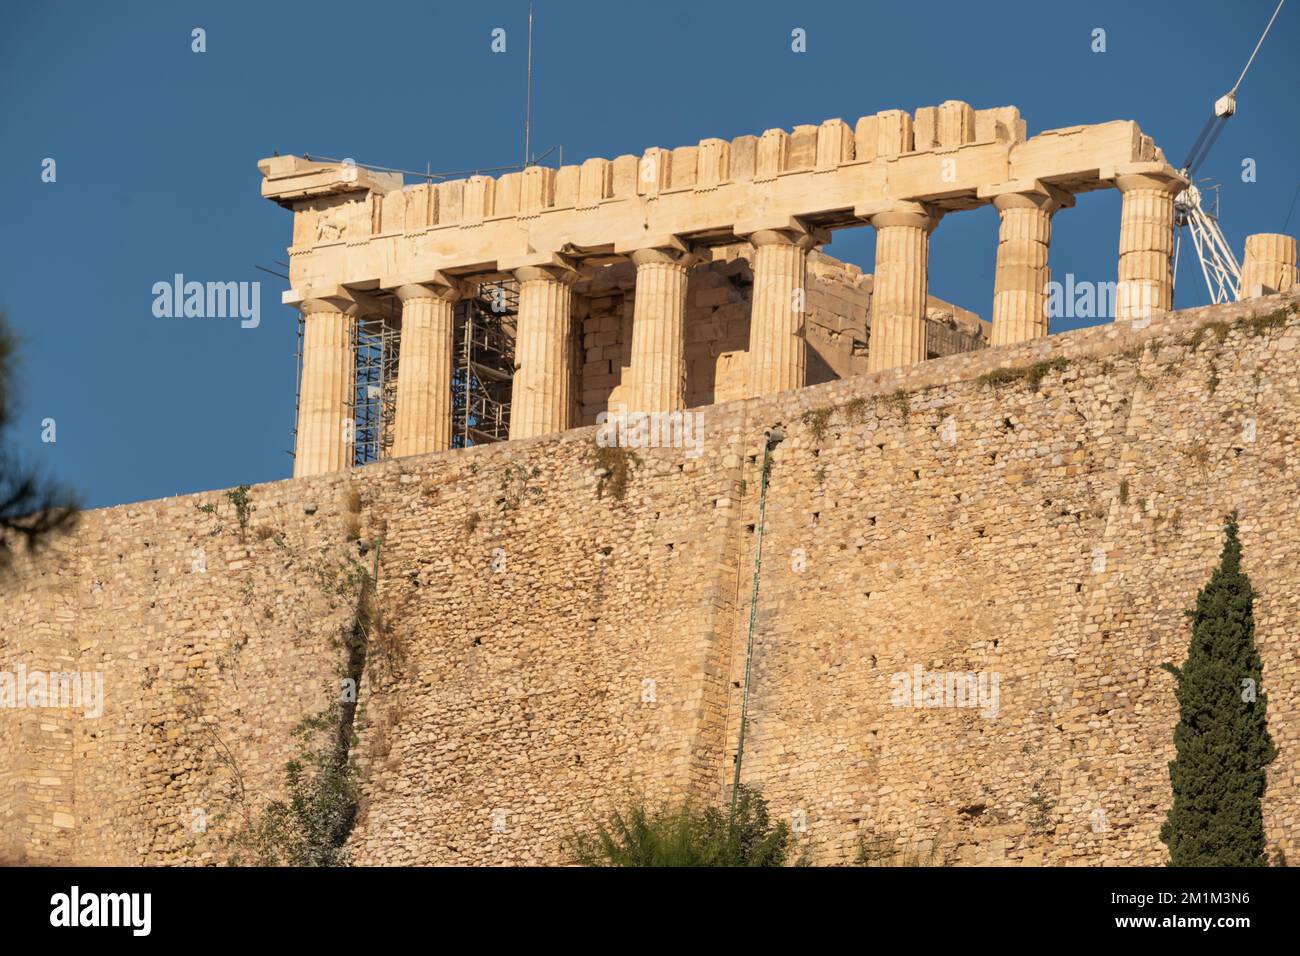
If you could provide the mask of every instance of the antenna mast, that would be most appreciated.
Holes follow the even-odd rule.
[[[528,51],[527,56],[527,79],[524,158],[524,169],[531,165],[530,141],[531,121],[532,52],[533,38],[533,6],[530,1],[529,8]]]

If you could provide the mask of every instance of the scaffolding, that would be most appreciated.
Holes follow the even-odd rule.
[[[461,448],[507,440],[509,435],[511,389],[514,367],[515,328],[519,297],[517,282],[510,280],[480,283],[474,295],[461,300],[456,307],[455,365],[452,377],[453,401],[452,448]]]
[[[518,310],[518,286],[514,280],[478,283],[474,295],[458,302],[455,309],[455,335],[452,376],[452,448],[460,448],[508,440],[509,432],[511,388],[514,368],[515,323]],[[389,297],[382,312],[359,319],[353,324],[352,345],[356,378],[347,415],[353,426],[352,465],[357,466],[390,458],[393,441],[401,334],[400,302]],[[295,447],[301,409],[301,389],[305,320],[298,316],[295,352],[295,422],[291,437]]]
[[[353,465],[361,465],[389,458],[391,449],[396,405],[397,373],[400,349],[400,316],[395,299],[389,299],[387,314],[369,316],[354,323],[353,344],[356,371],[352,415],[354,426]]]

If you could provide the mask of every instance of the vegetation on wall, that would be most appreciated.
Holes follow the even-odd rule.
[[[373,574],[354,560],[345,565],[334,590],[352,594],[353,612],[334,642],[342,657],[337,688],[326,685],[327,704],[323,711],[302,721],[293,732],[301,753],[285,765],[285,798],[268,801],[256,814],[243,813],[244,823],[235,835],[231,865],[286,866],[337,866],[349,864],[345,844],[356,822],[360,796],[358,773],[354,752],[357,743],[358,693],[372,645],[384,653],[383,625],[376,601],[378,553]]]
[[[859,835],[854,864],[863,867],[928,867],[949,865],[940,850],[941,838],[937,837],[927,842],[900,850],[896,837],[873,833]]]
[[[700,807],[688,801],[672,806],[648,807],[644,801],[634,802],[625,809],[614,812],[591,832],[573,837],[566,846],[574,862],[586,866],[649,867],[768,867],[785,865],[790,859],[792,838],[789,825],[783,821],[773,824],[765,801],[757,790],[742,785],[738,793],[734,818],[730,819],[727,810],[714,806]]]
[[[1063,356],[1058,356],[1052,359],[1041,361],[1025,366],[994,369],[979,377],[978,383],[996,388],[1024,381],[1031,391],[1037,391],[1045,377],[1052,371],[1063,371],[1069,366],[1069,360]]]
[[[539,485],[529,483],[541,475],[540,467],[534,466],[530,467],[521,462],[507,465],[503,470],[499,485],[499,494],[495,501],[498,510],[503,514],[520,508],[522,504],[530,500],[541,502],[545,496],[544,491]]]
[[[642,461],[639,456],[623,447],[611,445],[606,446],[596,445],[595,450],[595,467],[598,477],[596,490],[598,498],[603,498],[606,493],[619,502],[624,499],[632,478],[634,468],[641,467]]]
[[[226,497],[234,508],[239,529],[240,540],[244,539],[251,513],[255,508],[249,495],[250,485],[242,484],[236,488],[226,493]]]

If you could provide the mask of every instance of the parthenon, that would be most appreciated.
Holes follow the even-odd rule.
[[[1188,183],[1132,120],[1050,130],[1029,138],[1017,107],[975,110],[965,102],[949,101],[915,111],[888,110],[847,123],[841,119],[690,145],[553,168],[536,165],[502,175],[403,186],[402,175],[290,155],[261,160],[262,195],[295,212],[287,303],[304,316],[295,476],[332,471],[352,465],[355,322],[374,312],[401,313],[390,455],[399,457],[451,447],[455,304],[486,282],[518,284],[508,437],[515,440],[580,425],[584,368],[603,376],[605,366],[580,363],[572,288],[615,263],[635,269],[627,374],[618,394],[628,408],[670,413],[717,397],[691,391],[686,305],[692,266],[742,244],[753,273],[747,341],[743,350],[742,398],[810,385],[807,298],[810,253],[841,229],[870,225],[877,233],[865,372],[917,363],[943,351],[927,345],[929,236],[945,216],[991,203],[1000,216],[990,343],[1001,346],[1049,334],[1046,304],[1052,219],[1080,193],[1110,187],[1122,191],[1116,319],[1131,319],[1171,308],[1174,198]]]

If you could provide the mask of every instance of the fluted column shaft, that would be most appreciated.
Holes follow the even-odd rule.
[[[402,303],[402,322],[392,456],[399,457],[445,450],[451,445],[452,384],[454,336],[454,305],[460,289],[439,285],[404,285],[395,290]]]
[[[1240,298],[1249,298],[1268,290],[1283,292],[1287,291],[1297,284],[1297,239],[1283,234],[1253,234],[1246,238],[1241,275]]]
[[[786,231],[760,231],[748,237],[755,247],[753,266],[754,277],[749,344],[748,394],[755,397],[801,387],[805,384],[806,360],[806,340],[804,334],[806,263],[807,251],[815,245],[815,239],[810,235]]]
[[[566,270],[528,267],[514,272],[519,284],[519,306],[516,336],[516,370],[513,378],[509,438],[514,440],[568,429],[572,370],[571,313],[571,286],[577,275]]]
[[[1175,196],[1187,185],[1183,179],[1171,176],[1136,174],[1117,177],[1115,181],[1123,196],[1122,205],[1115,315],[1116,321],[1140,319],[1172,308],[1173,273],[1172,266]]]
[[[656,412],[680,410],[685,407],[684,321],[688,272],[691,262],[690,258],[673,250],[648,249],[635,251],[631,257],[636,266],[636,275],[631,350],[631,385],[629,403],[631,410],[639,412]]]
[[[870,221],[877,233],[871,312],[871,333],[868,357],[868,372],[923,362],[926,357],[925,321],[928,296],[928,259],[929,237],[940,215],[932,208],[923,204],[904,202],[895,209],[872,216]]]
[[[992,201],[1000,216],[991,341],[994,347],[1046,336],[1049,332],[1048,287],[1050,280],[1049,255],[1052,215],[1070,198],[1044,187],[1043,191],[1010,192],[995,196]]]
[[[299,305],[305,317],[294,470],[294,476],[299,477],[336,471],[352,466],[354,440],[352,419],[355,382],[355,359],[353,349],[355,306],[338,299],[309,299]]]

